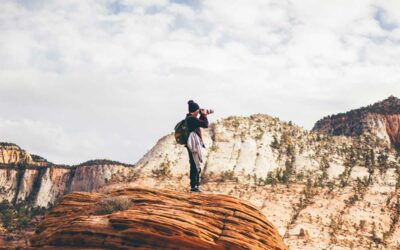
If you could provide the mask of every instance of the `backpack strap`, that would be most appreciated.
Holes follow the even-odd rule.
[[[187,134],[186,135],[187,139],[188,139],[190,133],[189,130],[187,121],[188,117],[186,117],[184,121],[186,129]],[[187,145],[187,141],[186,141],[185,145]]]

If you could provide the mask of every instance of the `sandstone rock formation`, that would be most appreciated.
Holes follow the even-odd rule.
[[[268,173],[276,171],[285,167],[285,162],[288,158],[286,152],[286,143],[291,142],[294,146],[296,159],[293,163],[293,168],[301,170],[317,170],[319,162],[312,158],[320,142],[314,142],[317,135],[311,133],[299,127],[281,121],[268,115],[256,114],[249,117],[243,117],[235,116],[213,122],[208,129],[203,130],[203,136],[206,148],[204,155],[205,159],[204,172],[216,174],[229,171],[244,175],[255,175],[263,178],[267,177]],[[153,169],[170,168],[173,175],[177,175],[186,174],[188,170],[188,157],[186,149],[180,145],[176,144],[173,134],[170,134],[160,139],[154,147],[141,159],[135,165],[135,169],[140,172],[140,175],[152,175]],[[278,149],[270,146],[276,140],[282,143],[282,147]]]
[[[31,158],[30,154],[23,150],[18,146],[14,144],[10,143],[6,143],[2,142],[4,143],[0,143],[0,164],[10,164],[17,163],[25,161],[32,161],[32,156]]]
[[[33,247],[50,247],[54,248],[65,247],[72,247],[105,249],[247,249],[288,249],[283,242],[274,226],[253,206],[230,196],[205,194],[191,194],[162,190],[134,188],[116,190],[107,194],[93,193],[71,193],[63,198],[37,229],[36,234],[31,241]],[[106,197],[123,197],[129,199],[131,203],[127,210],[114,212],[100,215],[96,213],[96,204]]]
[[[76,166],[58,165],[48,162],[44,158],[30,154],[16,145],[8,143],[2,143],[0,146],[0,201],[6,200],[14,204],[22,202],[26,202],[34,206],[47,207],[55,202],[63,195],[72,191],[94,191],[108,182],[116,174],[125,176],[132,169],[133,165],[124,164],[107,160],[101,160],[89,161]]]
[[[392,96],[387,99],[369,106],[344,113],[339,114],[326,117],[318,121],[312,130],[325,134],[334,135],[358,136],[366,133],[370,133],[384,140],[388,143],[400,149],[400,99]]]

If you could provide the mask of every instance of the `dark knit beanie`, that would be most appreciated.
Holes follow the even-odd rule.
[[[199,109],[200,108],[199,105],[192,100],[190,100],[188,101],[189,113],[191,113]]]

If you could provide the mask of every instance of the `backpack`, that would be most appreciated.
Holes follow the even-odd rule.
[[[189,132],[187,123],[187,119],[185,117],[185,119],[181,121],[177,124],[176,125],[174,129],[175,131],[174,136],[175,134],[175,139],[178,144],[185,145],[187,142],[189,136]]]

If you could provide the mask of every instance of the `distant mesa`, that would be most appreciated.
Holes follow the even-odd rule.
[[[127,188],[113,191],[105,194],[97,193],[85,193],[79,192],[66,195],[38,227],[31,241],[32,247],[45,248],[64,248],[79,247],[85,249],[103,248],[112,249],[130,249],[134,248],[143,249],[269,249],[284,250],[288,249],[277,230],[258,209],[249,204],[231,196],[211,194],[192,194],[163,190],[136,188]],[[105,204],[116,209],[104,210]]]
[[[13,143],[5,142],[0,142],[0,147],[9,148],[19,149],[21,148],[17,145]]]
[[[135,165],[123,163],[120,162],[107,159],[94,159],[96,160],[91,160],[81,163],[77,165],[76,166],[76,167],[87,166],[92,166],[109,165],[118,165],[128,167],[132,167]]]
[[[385,140],[396,148],[400,148],[400,99],[391,95],[390,97],[380,102],[364,107],[346,112],[347,113],[341,113],[323,118],[316,123],[313,130],[324,134],[333,135],[358,136],[367,133],[373,134]]]
[[[0,181],[1,185],[0,192],[0,201],[7,201],[15,205],[19,203],[26,204],[36,207],[47,207],[54,203],[65,194],[75,191],[96,191],[103,186],[110,182],[115,175],[125,176],[131,171],[134,165],[126,164],[120,162],[104,159],[92,160],[76,165],[63,165],[51,163],[44,158],[40,156],[32,154],[11,143],[0,143]]]
[[[128,164],[112,160],[106,159],[99,159],[89,160],[82,163],[76,165],[56,164],[48,161],[48,160],[41,156],[30,153],[13,143],[5,142],[0,142],[0,165],[5,165],[14,166],[18,164],[23,164],[30,167],[53,167],[70,168],[74,168],[86,166],[92,166],[115,165],[127,167],[133,167],[133,164]]]

